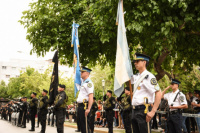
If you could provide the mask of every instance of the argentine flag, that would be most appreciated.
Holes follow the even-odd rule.
[[[78,50],[79,44],[78,33],[78,29],[79,25],[75,23],[73,23],[72,28],[72,41],[71,46],[73,47],[74,44],[74,60],[73,64],[75,73],[74,84],[74,97],[76,97],[76,92],[77,94],[78,90],[76,86],[76,84],[82,85],[81,84],[81,79],[80,70],[79,55],[79,48]]]
[[[114,88],[114,92],[116,96],[121,96],[119,95],[123,92],[124,88],[123,84],[131,79],[131,77],[133,74],[131,60],[130,62],[129,50],[126,36],[126,32],[124,19],[123,6],[122,0],[119,0],[118,6],[118,10],[116,24],[118,25],[117,42],[117,49],[116,58],[115,71]]]

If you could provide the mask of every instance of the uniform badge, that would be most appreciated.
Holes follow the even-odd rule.
[[[153,85],[157,85],[157,80],[154,78],[151,79],[151,84]]]
[[[92,83],[88,83],[87,85],[90,89],[92,87]]]
[[[158,84],[154,86],[155,90],[158,91],[160,90],[160,88]]]
[[[140,90],[141,88],[139,85],[137,89]]]
[[[179,99],[181,102],[184,102],[184,96],[180,96]]]

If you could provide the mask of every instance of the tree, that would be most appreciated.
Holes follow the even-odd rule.
[[[9,96],[7,92],[7,88],[6,83],[2,80],[0,84],[0,98],[9,98]]]
[[[69,1],[59,0],[50,1],[44,0],[39,0],[37,2],[30,3],[30,10],[24,11],[20,22],[27,30],[27,40],[34,46],[30,53],[35,52],[39,55],[43,55],[50,50],[56,50],[58,45],[60,58],[72,65],[73,50],[70,46],[71,38],[71,32],[73,20],[80,24],[79,35],[81,47],[80,48],[80,58],[83,65],[90,63],[90,64],[95,65],[98,61],[101,65],[105,65],[108,63],[113,67],[115,63],[117,26],[115,24],[118,0],[67,0]],[[199,59],[198,61],[200,47],[198,45],[200,42],[200,27],[199,23],[200,19],[200,1],[190,0],[185,1],[169,0],[148,0],[144,1],[136,0],[131,0],[127,1],[124,1],[125,20],[127,28],[127,34],[130,50],[134,54],[137,50],[151,56],[153,58],[152,65],[149,66],[155,70],[157,80],[159,80],[166,75],[170,78],[175,76],[174,74],[181,72],[191,72],[193,64],[199,65]],[[138,44],[141,46],[138,49]]]

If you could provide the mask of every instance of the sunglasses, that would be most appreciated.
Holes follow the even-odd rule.
[[[134,63],[138,63],[139,62],[144,60],[135,60]]]

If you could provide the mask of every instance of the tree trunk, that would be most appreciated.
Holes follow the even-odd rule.
[[[166,58],[170,53],[170,50],[169,52],[166,48],[165,50],[163,50],[159,58],[157,59],[159,60],[154,60],[154,68],[157,73],[157,75],[155,76],[157,80],[158,81],[164,77],[165,75],[166,74],[169,78],[170,80],[172,78],[171,74],[165,71],[161,66],[164,61]]]

